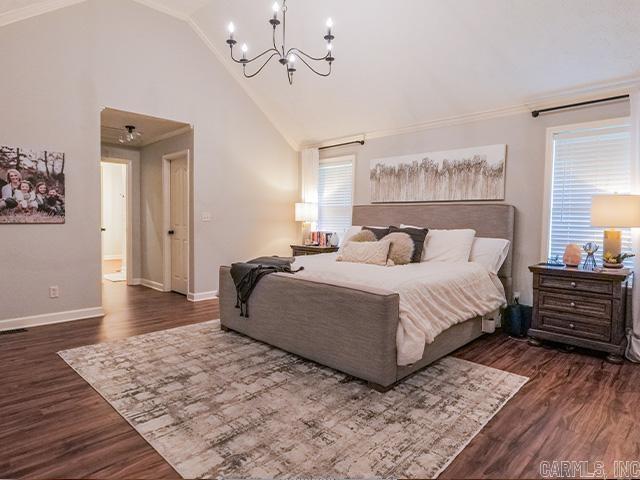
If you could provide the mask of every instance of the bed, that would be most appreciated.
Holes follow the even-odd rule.
[[[386,391],[402,379],[481,336],[482,332],[482,317],[477,316],[458,322],[438,333],[432,342],[424,345],[421,357],[407,365],[400,365],[397,338],[400,322],[400,295],[374,285],[363,286],[361,281],[349,282],[342,279],[322,281],[320,276],[271,274],[260,280],[251,297],[249,306],[250,318],[241,317],[236,305],[235,287],[228,268],[224,266],[220,268],[220,311],[222,328],[237,332],[364,380],[377,390]],[[353,212],[353,225],[423,225],[432,229],[447,229],[470,228],[477,230],[476,236],[507,239],[513,244],[515,210],[513,206],[502,204],[433,204],[429,205],[377,205],[355,206]],[[504,288],[506,298],[511,298],[511,284],[513,249],[511,248],[497,275]],[[301,259],[300,263],[327,262],[321,259]]]

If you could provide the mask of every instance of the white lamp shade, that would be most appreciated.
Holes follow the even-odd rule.
[[[592,197],[591,220],[592,226],[597,227],[632,228],[635,227],[640,227],[640,195],[613,195],[596,195]]]
[[[318,213],[317,205],[312,203],[295,203],[295,221],[300,222],[313,222],[317,221]]]

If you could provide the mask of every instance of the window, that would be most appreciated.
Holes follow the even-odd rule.
[[[595,241],[601,247],[597,254],[600,262],[602,257],[603,229],[592,227],[590,217],[592,196],[598,194],[631,193],[631,162],[630,155],[631,139],[630,128],[624,119],[609,121],[549,130],[549,153],[552,157],[550,196],[549,232],[547,249],[549,258],[557,256],[562,259],[566,245],[570,243],[582,244]],[[622,229],[622,251],[631,251],[631,229]]]
[[[318,229],[321,231],[343,233],[351,226],[352,217],[354,156],[320,160],[318,187]]]

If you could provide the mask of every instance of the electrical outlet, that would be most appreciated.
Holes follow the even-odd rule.
[[[201,220],[204,222],[210,222],[212,219],[211,213],[207,212],[203,212],[201,215]]]
[[[57,286],[50,286],[49,289],[49,298],[54,299],[59,297],[59,287]]]

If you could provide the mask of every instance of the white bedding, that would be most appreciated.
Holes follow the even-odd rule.
[[[437,335],[452,326],[474,317],[491,313],[506,303],[503,286],[496,275],[490,273],[484,266],[474,262],[459,263],[425,262],[389,267],[336,261],[336,253],[297,257],[294,267],[304,266],[304,270],[295,274],[297,278],[340,286],[345,286],[375,293],[399,293],[400,319],[396,337],[398,365],[409,365],[421,359],[426,344],[432,343]]]

